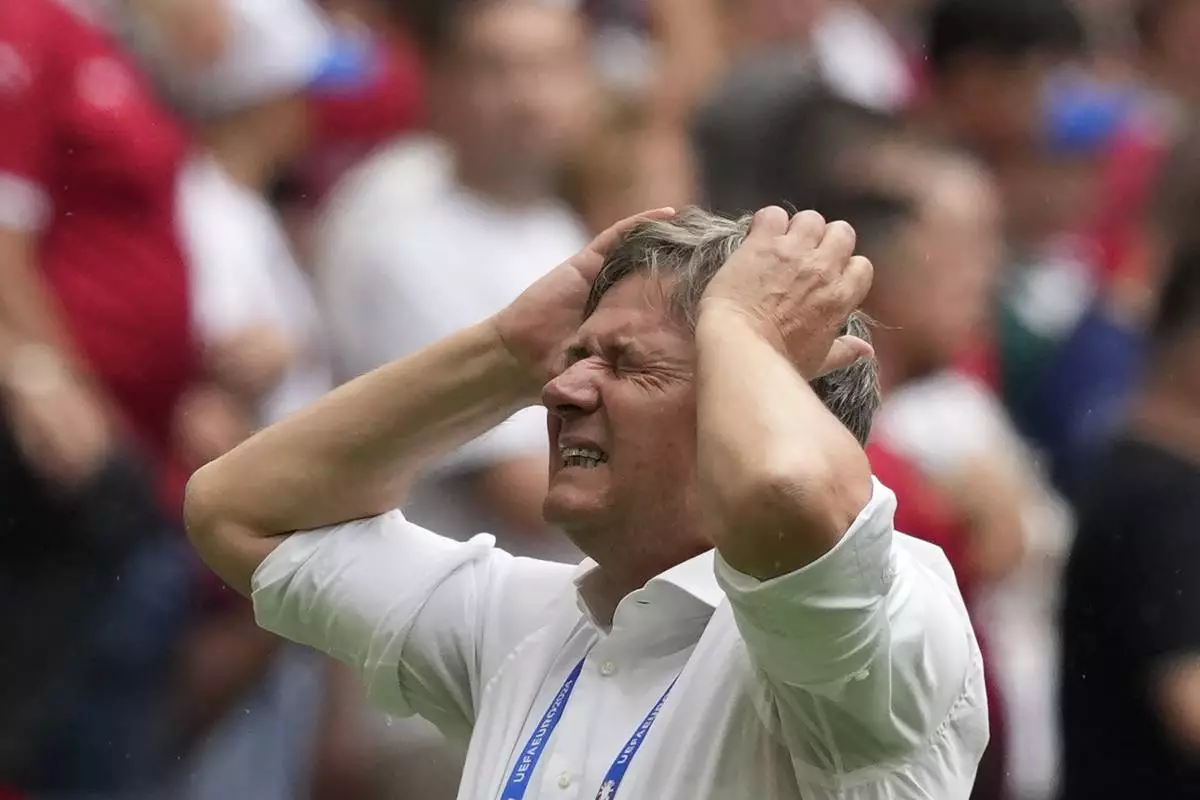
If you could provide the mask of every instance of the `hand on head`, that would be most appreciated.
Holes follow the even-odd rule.
[[[870,344],[856,336],[838,335],[852,313],[858,308],[870,288],[873,270],[870,260],[854,254],[856,235],[849,223],[838,221],[828,223],[816,211],[804,211],[790,217],[782,208],[771,206],[757,212],[746,240],[711,281],[702,300],[702,311],[712,309],[736,313],[752,320],[756,328],[793,362],[805,378],[812,379],[874,354]]]
[[[790,218],[783,209],[771,206],[756,213],[747,240],[719,271],[704,294],[704,306],[731,310],[747,317],[792,360],[806,378],[812,379],[874,354],[870,344],[857,337],[837,335],[851,314],[858,306],[870,288],[872,269],[869,260],[853,254],[857,236],[846,222],[827,223],[817,212],[805,211]],[[529,366],[531,397],[551,375],[564,342],[574,334],[580,323],[591,286],[609,254],[635,225],[646,220],[669,219],[677,213],[671,208],[660,208],[623,219],[597,236],[587,247],[546,274],[492,320],[498,335],[515,358]]]
[[[581,251],[553,269],[523,292],[512,304],[494,317],[492,321],[500,338],[513,356],[529,367],[531,396],[538,396],[545,381],[552,375],[564,342],[575,333],[581,321],[592,283],[600,271],[608,254],[619,244],[626,233],[641,222],[654,219],[668,219],[676,213],[673,208],[659,208],[623,219],[599,234]]]

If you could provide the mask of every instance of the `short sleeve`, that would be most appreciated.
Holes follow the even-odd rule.
[[[396,510],[385,515],[319,530],[293,534],[267,557],[253,575],[252,596],[258,625],[283,637],[326,653],[360,672],[372,702],[397,716],[422,715],[448,735],[458,739],[470,733],[486,664],[494,664],[545,616],[541,613],[570,581],[570,566],[516,558],[494,547],[494,538],[483,533],[462,544],[414,525]]]
[[[899,750],[914,748],[945,720],[956,700],[966,691],[979,652],[951,568],[939,549],[894,532],[895,495],[876,480],[871,500],[837,545],[821,558],[798,571],[762,582],[736,571],[718,556],[716,574],[731,603],[737,625],[752,660],[787,713],[799,718],[823,717],[829,737],[848,753],[894,757]]]
[[[54,136],[52,128],[57,89],[48,39],[35,8],[41,4],[3,3],[0,7],[0,119],[4,120],[0,127],[0,226],[25,231],[37,231],[46,224],[52,207],[47,189]]]

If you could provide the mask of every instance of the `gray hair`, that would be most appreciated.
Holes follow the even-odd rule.
[[[696,208],[688,208],[669,220],[646,221],[631,229],[609,255],[592,285],[585,309],[585,318],[594,312],[605,294],[626,277],[636,273],[669,280],[668,300],[672,314],[694,330],[701,300],[709,282],[725,262],[740,246],[748,234],[751,217],[729,218]],[[872,422],[881,400],[876,361],[864,358],[853,365],[813,380],[810,385],[829,410],[865,445],[868,439]],[[864,313],[855,310],[841,332],[870,341],[870,320]]]

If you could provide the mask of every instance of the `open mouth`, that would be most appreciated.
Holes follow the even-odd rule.
[[[579,447],[564,447],[561,451],[562,467],[571,467],[593,468],[607,461],[607,455],[598,449]]]

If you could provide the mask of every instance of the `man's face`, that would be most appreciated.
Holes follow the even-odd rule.
[[[663,283],[636,274],[621,281],[603,297],[596,311],[581,326],[566,352],[565,368],[545,386],[543,397],[549,419],[550,483],[544,508],[545,520],[564,529],[584,551],[595,556],[624,532],[645,531],[663,538],[621,544],[646,554],[668,546],[667,540],[692,527],[695,492],[696,416],[694,378],[695,349],[692,334],[669,316]]]
[[[447,132],[468,158],[507,166],[518,171],[539,171],[556,166],[577,136],[585,129],[592,85],[587,60],[587,44],[582,22],[574,12],[557,6],[515,1],[487,4],[459,22],[453,51],[447,55],[438,76],[443,82],[437,89],[440,116]]]

